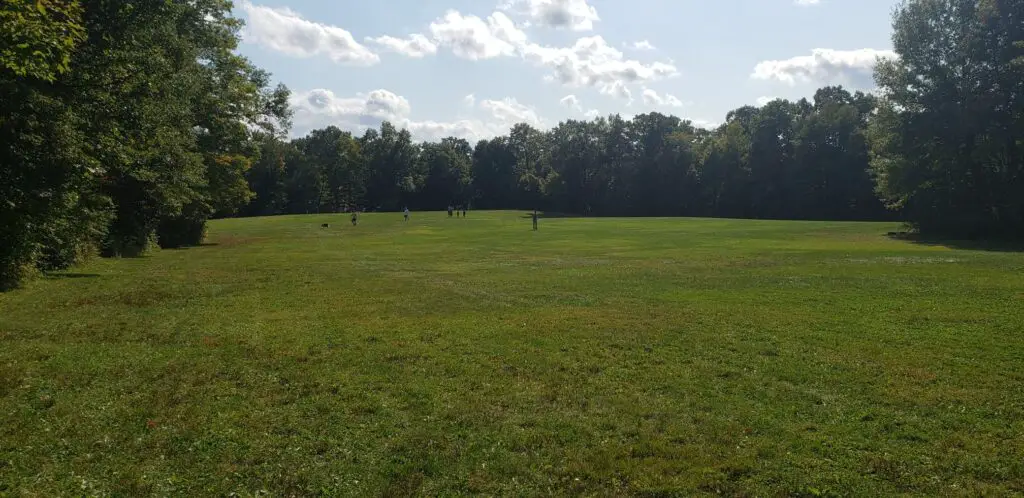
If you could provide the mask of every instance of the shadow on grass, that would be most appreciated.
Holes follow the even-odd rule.
[[[198,248],[205,247],[215,247],[220,245],[219,243],[209,242],[205,242],[197,245],[188,245],[169,247],[162,248],[162,250],[178,251]]]
[[[981,239],[977,240],[965,239],[960,240],[929,236],[908,232],[890,232],[886,235],[892,239],[906,241],[921,245],[932,246],[939,246],[954,249],[999,252],[1024,252],[1024,241],[1018,240],[992,239]]]
[[[539,211],[539,216],[542,218],[554,219],[559,218],[583,218],[584,216],[576,214],[566,213],[560,213]],[[528,212],[520,217],[523,219],[532,219],[532,212]]]
[[[98,274],[86,273],[50,273],[45,275],[45,278],[50,279],[58,280],[63,279],[81,279],[94,278],[98,278],[101,276]]]

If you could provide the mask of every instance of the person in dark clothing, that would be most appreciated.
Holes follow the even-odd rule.
[[[534,231],[538,230],[538,220],[539,214],[538,216],[538,211],[535,209],[532,215],[533,227]]]
[[[468,210],[466,206],[463,206],[462,211],[462,217],[465,218],[467,214],[467,210]]]
[[[358,222],[358,214],[354,209],[351,215],[351,222],[353,226],[356,226]]]

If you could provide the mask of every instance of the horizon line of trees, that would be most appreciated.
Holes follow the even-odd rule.
[[[481,209],[538,209],[593,216],[702,216],[748,218],[849,220],[889,220],[894,216],[877,197],[870,171],[868,124],[877,102],[874,96],[837,87],[820,88],[812,101],[775,100],[760,108],[748,106],[729,112],[725,124],[712,131],[695,127],[689,121],[654,112],[625,119],[616,114],[587,121],[567,120],[544,132],[524,122],[513,126],[508,134],[471,143],[453,136],[434,142],[414,143],[409,133],[387,122],[358,136],[331,125],[290,141],[268,136],[263,142],[260,157],[246,175],[255,198],[239,214],[249,216],[345,211],[355,209],[398,211],[405,207],[418,210],[439,210],[450,204],[468,204]]]
[[[6,0],[0,7],[0,191],[0,290],[15,287],[36,273],[67,268],[94,254],[135,257],[154,247],[182,247],[201,243],[210,217],[341,211],[355,207],[378,209],[437,209],[450,203],[472,203],[473,207],[540,209],[598,216],[709,216],[749,218],[860,220],[902,219],[921,234],[959,238],[1024,237],[1024,0],[905,0],[892,16],[895,59],[879,61],[875,71],[877,96],[827,86],[808,99],[737,108],[715,130],[703,130],[673,116],[650,112],[625,120],[616,115],[586,121],[568,120],[547,131],[518,123],[505,135],[472,144],[458,137],[414,144],[409,132],[385,123],[358,136],[330,126],[287,141],[291,115],[286,86],[270,86],[270,75],[236,53],[242,21],[232,17],[230,0],[174,0],[141,3],[112,0]]]

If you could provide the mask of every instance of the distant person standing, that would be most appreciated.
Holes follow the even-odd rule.
[[[355,210],[353,210],[351,216],[351,222],[353,226],[357,226],[358,220],[358,212]]]
[[[453,216],[453,206],[451,205],[449,205],[447,209],[447,211],[449,218]]]
[[[464,219],[467,215],[467,212],[468,208],[464,205],[462,209],[462,216]]]
[[[408,222],[410,218],[410,212],[407,206],[404,209],[404,218],[405,222]]]
[[[533,228],[534,232],[538,230],[538,220],[539,214],[538,216],[538,211],[535,209],[532,215]]]
[[[462,206],[456,206],[455,211],[456,218],[460,217],[461,207]]]

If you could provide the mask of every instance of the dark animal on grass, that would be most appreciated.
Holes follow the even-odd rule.
[[[327,223],[323,223],[325,224],[321,224],[321,228],[328,228],[331,226]]]

